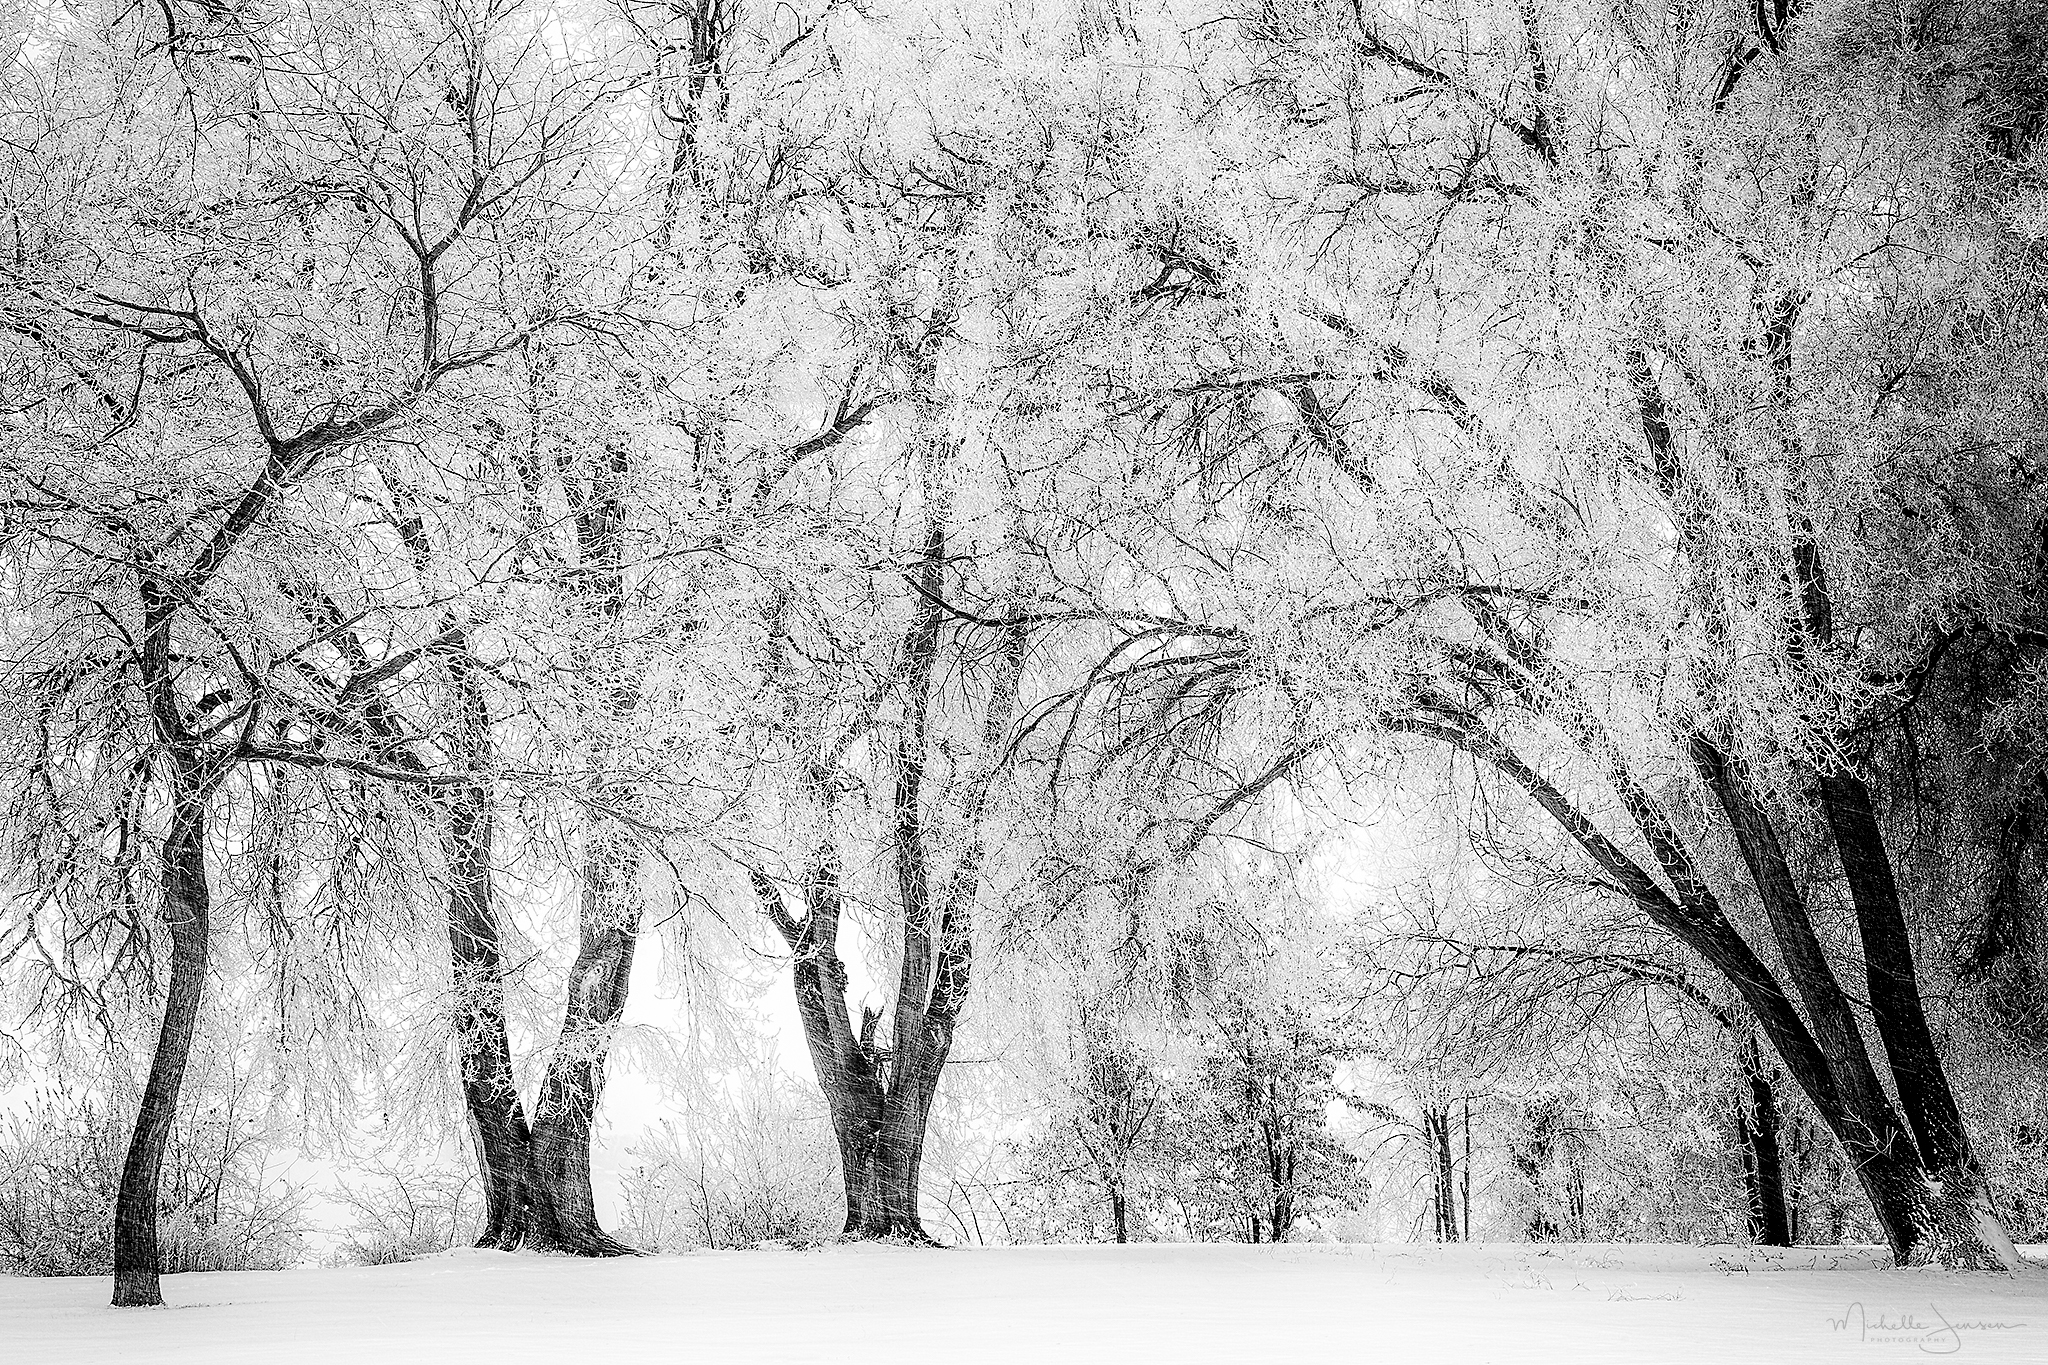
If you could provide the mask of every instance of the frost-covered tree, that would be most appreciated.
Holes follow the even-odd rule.
[[[123,859],[136,842],[157,845],[147,873],[170,944],[167,1004],[116,1213],[116,1303],[159,1302],[154,1236],[157,1176],[207,978],[216,868],[250,846],[216,804],[233,787],[254,813],[293,770],[329,772],[337,804],[361,777],[452,783],[380,770],[377,726],[357,727],[355,752],[334,753],[320,716],[370,698],[378,685],[453,644],[447,632],[362,646],[356,620],[327,617],[306,557],[357,561],[355,501],[377,502],[375,450],[492,396],[494,370],[528,340],[579,317],[580,302],[546,287],[550,256],[518,238],[579,154],[601,80],[542,51],[531,19],[512,9],[433,8],[376,16],[306,6],[248,18],[170,6],[53,13],[38,45],[21,53],[49,100],[15,106],[7,172],[11,200],[7,344],[42,393],[19,413],[7,472],[13,642],[52,661],[26,678],[16,747],[27,821],[49,821],[67,789],[105,812],[70,836]],[[43,823],[23,866],[92,872],[100,858],[33,862],[56,850]],[[421,66],[402,56],[424,44],[437,58]],[[67,872],[52,887],[90,894]]]
[[[1874,551],[1873,528],[1900,516],[1892,473],[1928,452],[1931,428],[1893,370],[1848,360],[1892,327],[1886,301],[1917,296],[1958,325],[1970,309],[1952,289],[1964,242],[1945,158],[1975,126],[1963,103],[1898,101],[1919,59],[1827,6],[1763,18],[1702,3],[1652,21],[1634,11],[1502,4],[1427,13],[1290,3],[1208,31],[1230,116],[1189,116],[1178,163],[1133,170],[1115,231],[1125,264],[1097,277],[1119,327],[1093,363],[1112,400],[1097,460],[1074,465],[1070,500],[1117,533],[1118,552],[1073,595],[1098,614],[1151,614],[1091,675],[1088,699],[1109,728],[1146,713],[1153,735],[1176,737],[1183,768],[1212,760],[1180,739],[1196,724],[1245,754],[1315,766],[1388,757],[1405,734],[1448,747],[1486,792],[1527,800],[1651,923],[1726,982],[1847,1153],[1899,1258],[2012,1265],[1931,1021],[1899,871],[1900,834],[1883,811],[1884,768],[1862,741],[1905,693],[1935,618],[2008,570],[2011,542],[1983,540],[1904,592],[1898,562]],[[1988,388],[2028,393],[2024,346],[1950,359]],[[1996,402],[1950,407],[1962,445],[2018,450]]]

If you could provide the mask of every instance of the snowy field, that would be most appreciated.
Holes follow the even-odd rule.
[[[2020,1277],[1893,1269],[1875,1250],[1522,1245],[1146,1245],[912,1251],[873,1247],[707,1254],[602,1262],[463,1251],[392,1267],[183,1275],[165,1280],[167,1308],[111,1310],[106,1278],[0,1279],[0,1360],[9,1365],[274,1365],[504,1362],[511,1359],[601,1363],[945,1361],[964,1365],[1091,1361],[1592,1362],[1776,1365],[1904,1360],[1935,1354],[1966,1360],[2048,1362],[2048,1271],[2039,1247]]]

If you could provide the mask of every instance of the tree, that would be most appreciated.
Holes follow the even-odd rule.
[[[1224,998],[1212,1017],[1213,1036],[1204,1059],[1204,1094],[1215,1131],[1209,1138],[1220,1146],[1232,1196],[1240,1208],[1248,1242],[1286,1242],[1299,1216],[1318,1204],[1342,1208],[1358,1194],[1357,1160],[1328,1130],[1329,1108],[1337,1097],[1332,1081],[1340,1050],[1325,1030],[1292,1006],[1255,1008],[1244,997]]]
[[[1045,1024],[1045,1054],[1039,1058],[1042,1119],[1020,1157],[1033,1182],[1058,1196],[1070,1185],[1082,1191],[1088,1235],[1097,1235],[1097,1218],[1106,1215],[1109,1238],[1120,1244],[1146,1238],[1147,1205],[1162,1195],[1157,1188],[1170,1119],[1170,1061],[1160,1057],[1140,1003],[1122,991],[1095,989],[1075,981],[1073,990],[1061,992]],[[1031,975],[1051,977],[1085,959],[1077,955],[1062,963],[1050,960]]]
[[[63,708],[67,728],[36,727],[37,769],[77,771],[73,755],[109,757],[108,736],[131,755],[85,777],[123,783],[115,827],[124,843],[155,825],[154,882],[171,946],[165,1013],[124,1173],[116,1219],[116,1304],[160,1303],[155,1232],[158,1175],[207,978],[214,883],[208,865],[218,796],[236,780],[259,790],[282,765],[381,775],[372,759],[325,752],[303,723],[308,653],[337,652],[348,675],[318,702],[347,701],[450,641],[351,659],[348,631],[304,612],[291,556],[343,499],[375,446],[453,391],[475,399],[490,364],[566,317],[555,300],[479,285],[484,265],[511,266],[506,240],[526,199],[575,148],[590,102],[513,99],[515,82],[550,81],[508,7],[475,14],[455,8],[388,20],[288,10],[258,26],[162,10],[167,36],[138,11],[112,16],[104,29],[59,23],[39,58],[68,78],[53,84],[128,130],[127,140],[77,140],[94,121],[65,108],[29,109],[11,176],[46,213],[16,226],[7,337],[51,381],[35,411],[38,441],[10,470],[9,517],[26,599],[46,611],[45,638],[65,640],[68,661],[44,675],[46,720]],[[88,222],[93,200],[58,188],[82,183],[126,208],[126,222]],[[439,25],[441,64],[407,65],[400,54]],[[331,38],[343,42],[340,65],[296,60]]]
[[[1474,11],[1484,39],[1466,44],[1453,27],[1313,6],[1270,6],[1214,59],[1247,90],[1244,121],[1212,132],[1205,172],[1243,160],[1296,168],[1299,193],[1180,201],[1181,222],[1130,234],[1125,279],[1159,278],[1131,294],[1130,329],[1166,338],[1142,363],[1104,351],[1127,444],[1174,451],[1122,490],[1127,539],[1177,604],[1144,668],[1102,668],[1123,695],[1174,696],[1181,716],[1227,707],[1320,737],[1407,734],[1446,746],[1547,814],[1609,884],[1731,985],[1847,1153],[1900,1260],[2012,1265],[1928,1020],[1891,847],[1853,733],[1898,685],[1885,660],[1923,630],[1884,604],[1847,527],[1874,511],[1863,482],[1924,430],[1867,371],[1834,364],[1826,339],[1866,336],[1882,322],[1811,282],[1862,280],[1882,299],[1921,287],[1912,235],[1933,244],[1944,227],[1932,190],[1901,215],[1895,194],[1927,173],[1950,128],[1898,119],[1881,92],[1897,58],[1810,21],[1764,17],[1765,33],[1709,73],[1688,34],[1721,31],[1718,8],[1692,8],[1676,31],[1519,5]],[[1855,954],[1837,968],[1807,889],[1812,877],[1853,916]],[[1857,970],[1898,1101],[1886,1094],[1841,970]],[[1684,174],[1664,176],[1657,138],[1615,141],[1605,110],[1625,107],[1628,126],[1668,132]],[[1725,900],[1728,885],[1757,898],[1776,966],[1759,953]],[[1163,510],[1201,549],[1167,569]],[[1328,566],[1321,577],[1270,567],[1279,545]],[[1613,46],[1563,46],[1562,33],[1602,32]],[[1875,164],[1846,158],[1871,138],[1885,151]]]

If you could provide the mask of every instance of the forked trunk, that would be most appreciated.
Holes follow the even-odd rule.
[[[940,476],[950,448],[927,415],[918,443],[926,480],[925,535],[916,584],[919,598],[903,643],[903,719],[895,747],[896,781],[891,804],[895,873],[904,934],[887,1055],[874,1041],[880,1015],[866,1010],[856,1034],[846,1002],[847,974],[836,949],[841,908],[837,857],[830,837],[820,845],[807,872],[802,920],[791,917],[778,887],[759,870],[750,876],[764,909],[792,950],[794,984],[806,1040],[838,1139],[848,1210],[844,1235],[938,1245],[922,1226],[919,1197],[922,1155],[935,1095],[972,977],[971,911],[982,873],[981,813],[997,771],[998,742],[1015,710],[1025,639],[1021,623],[1008,628],[982,725],[982,768],[969,786],[968,825],[975,832],[937,895],[925,837],[924,782],[934,664],[939,653],[946,554],[946,501]],[[829,767],[820,764],[809,778],[828,816],[833,803]]]
[[[1270,1223],[1273,1243],[1285,1242],[1288,1238],[1295,1220],[1293,1192],[1291,1188],[1283,1188],[1275,1194]]]
[[[513,1250],[537,1231],[551,1241],[551,1208],[538,1186],[533,1165],[532,1141],[512,1063],[504,1007],[504,970],[491,864],[493,818],[487,791],[471,786],[452,796],[443,811],[443,844],[449,880],[448,921],[459,1070],[466,1112],[480,1167],[485,1198],[485,1225],[477,1246]]]
[[[1779,840],[1772,800],[1703,733],[1691,737],[1692,758],[1718,801],[1769,918],[1792,985],[1809,1014],[1802,1020],[1770,972],[1729,924],[1661,810],[1636,786],[1614,742],[1568,680],[1558,680],[1549,677],[1568,719],[1609,767],[1614,786],[1677,893],[1676,903],[1614,846],[1605,843],[1559,793],[1502,763],[1610,873],[1618,875],[1651,918],[1707,958],[1742,993],[1792,1077],[1841,1144],[1901,1265],[1933,1257],[1945,1265],[2018,1267],[2018,1258],[1988,1196],[1926,1018],[1889,852],[1867,783],[1839,764],[1816,771],[1818,798],[1855,908],[1870,1016],[1884,1049],[1899,1103],[1895,1106],[1876,1076],[1860,1023],[1808,919],[1802,887]],[[1811,525],[1797,517],[1786,576],[1798,604],[1785,644],[1796,659],[1833,641],[1834,611],[1823,558]],[[1790,288],[1756,294],[1773,405],[1795,430],[1794,338],[1807,295]],[[1641,424],[1658,485],[1675,509],[1690,505],[1668,407],[1641,351],[1632,359]],[[1711,556],[1713,529],[1681,516],[1681,538]],[[1727,647],[1731,633],[1710,614],[1713,637]]]
[[[545,1077],[533,1124],[527,1122],[513,1067],[505,1018],[502,955],[489,860],[491,821],[486,796],[468,791],[450,805],[446,835],[451,879],[449,919],[464,1100],[485,1186],[486,1222],[477,1246],[506,1250],[526,1248],[591,1256],[634,1254],[597,1226],[589,1176],[589,1146],[592,1118],[602,1085],[601,1046],[560,1047]],[[569,1037],[603,1042],[623,1000],[627,968],[614,956],[590,961],[580,954],[572,980]]]
[[[772,883],[757,874],[753,881],[764,905],[795,950],[794,987],[806,1041],[836,1136],[847,1208],[843,1237],[936,1244],[922,1226],[918,1200],[922,1147],[938,1079],[951,1038],[951,1023],[927,1018],[892,1056],[885,1056],[874,1040],[879,1017],[865,1012],[858,1032],[852,1026],[845,999],[847,976],[833,946],[840,909],[836,871],[826,851],[813,866],[806,890],[807,914],[801,924],[788,916]]]
[[[626,1003],[640,920],[638,852],[625,826],[610,813],[630,803],[630,791],[618,779],[618,742],[640,703],[639,681],[630,668],[615,664],[597,712],[601,726],[588,763],[593,807],[583,860],[578,952],[570,971],[564,1021],[537,1099],[534,1127],[534,1163],[537,1181],[554,1210],[553,1249],[591,1257],[638,1254],[605,1232],[597,1220],[590,1177],[592,1132],[605,1081],[606,1058]],[[618,645],[625,614],[625,499],[630,470],[630,447],[616,440],[606,444],[585,488],[573,496],[580,572],[579,597],[608,645]]]
[[[633,883],[635,868],[630,848],[614,837],[587,857],[584,882],[582,943],[569,977],[569,1000],[560,1039],[545,1076],[536,1107],[533,1143],[536,1180],[554,1210],[553,1249],[589,1256],[631,1255],[637,1253],[605,1232],[597,1221],[590,1176],[592,1130],[604,1083],[606,1055],[625,1004],[637,931],[639,901]]]
[[[161,848],[163,911],[172,942],[172,960],[163,1020],[120,1181],[114,1219],[114,1306],[161,1305],[158,1215],[161,1166],[178,1103],[203,993],[207,967],[210,895],[204,861],[206,798],[202,792],[181,789],[175,793],[170,826]]]

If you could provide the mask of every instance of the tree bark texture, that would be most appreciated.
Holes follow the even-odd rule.
[[[1774,1089],[1753,1034],[1744,1034],[1738,1054],[1747,1092],[1744,1102],[1738,1102],[1736,1114],[1740,1153],[1743,1164],[1751,1240],[1759,1245],[1782,1247],[1793,1245],[1780,1142],[1780,1120]]]
[[[971,913],[985,858],[979,830],[981,808],[995,775],[995,755],[1015,708],[1025,640],[1021,627],[1010,627],[995,669],[981,733],[982,770],[968,782],[967,845],[941,886],[934,887],[927,842],[924,781],[933,670],[939,650],[945,545],[945,508],[936,493],[926,513],[926,533],[918,575],[919,598],[903,647],[903,714],[895,749],[896,780],[892,796],[894,869],[903,940],[887,1046],[877,1043],[878,1014],[866,1010],[856,1031],[846,1004],[847,973],[837,951],[841,903],[837,855],[829,840],[815,851],[805,876],[803,919],[790,916],[780,891],[764,873],[750,874],[764,908],[792,950],[794,986],[809,1052],[835,1128],[847,1199],[846,1237],[936,1244],[920,1221],[919,1192],[923,1148],[936,1092],[970,988],[972,959]]]
[[[1809,1023],[1831,1083],[1817,1096],[1810,1056],[1786,1064],[1844,1147],[1901,1263],[1933,1258],[1948,1266],[2017,1269],[2019,1262],[1974,1156],[1928,1021],[1913,966],[1910,936],[1889,852],[1868,785],[1842,761],[1816,771],[1817,798],[1854,907],[1865,970],[1869,1016],[1886,1054],[1897,1105],[1879,1082],[1858,1019],[1818,943],[1777,835],[1771,802],[1753,789],[1741,762],[1722,755],[1704,735],[1693,736],[1693,758],[1721,807],[1773,926],[1787,970],[1807,1010],[1807,1021],[1764,1021],[1774,1046],[1803,1048],[1789,1025]],[[1753,299],[1768,397],[1766,411],[1794,469],[1803,465],[1794,349],[1809,294],[1791,285],[1757,291]],[[1795,664],[1822,657],[1834,644],[1834,605],[1824,557],[1810,519],[1795,510],[1785,517],[1791,550],[1782,573],[1791,599],[1782,636]],[[1639,352],[1631,365],[1640,423],[1660,490],[1673,510],[1682,544],[1705,564],[1713,563],[1712,528],[1699,524],[1695,497],[1676,452],[1671,416],[1656,378]],[[1708,616],[1717,639],[1727,636],[1715,609]]]
[[[173,946],[164,1016],[120,1180],[114,1221],[114,1307],[161,1305],[158,1209],[162,1161],[175,1116],[204,990],[209,948],[210,890],[205,866],[206,794],[203,782],[179,768],[170,824],[161,848],[163,912]]]
[[[1437,1240],[1444,1242],[1460,1241],[1457,1198],[1450,1133],[1450,1112],[1448,1106],[1426,1106],[1423,1111],[1423,1126],[1432,1172],[1432,1202]]]
[[[1842,1026],[1841,989],[1824,957],[1812,953],[1803,903],[1788,895],[1760,826],[1768,824],[1768,813],[1750,809],[1744,789],[1712,771],[1719,752],[1694,755],[1729,815],[1746,860],[1761,866],[1759,893],[1779,930],[1787,970],[1826,1023],[1812,1030],[1776,977],[1732,923],[1658,803],[1633,782],[1612,741],[1564,684],[1545,678],[1540,685],[1561,700],[1559,720],[1606,769],[1609,781],[1672,891],[1608,837],[1566,796],[1467,713],[1408,722],[1410,729],[1456,744],[1521,785],[1654,923],[1700,955],[1736,989],[1784,1064],[1836,1138],[1867,1194],[1896,1259],[1903,1264],[1935,1258],[1952,1266],[2006,1266],[2009,1243],[1979,1183],[1944,1182],[1924,1165],[1911,1133],[1875,1079],[1859,1030]]]
[[[595,1103],[596,1080],[589,1071],[571,1073],[591,1086],[585,1109],[556,1097],[553,1128],[527,1120],[513,1065],[505,1012],[504,967],[492,861],[496,821],[489,787],[478,781],[460,788],[442,804],[444,856],[449,878],[448,918],[461,1083],[485,1192],[487,1221],[476,1245],[506,1250],[527,1248],[581,1255],[631,1254],[596,1227],[589,1182],[588,1118]],[[488,773],[491,757],[486,702],[466,640],[451,650],[448,667],[461,711],[454,759],[466,772]],[[576,978],[572,973],[571,1021],[577,1017]],[[540,1107],[546,1114],[551,1095],[544,1079]],[[584,1052],[577,1059],[593,1070],[601,1064]]]
[[[595,708],[598,732],[591,748],[589,788],[595,800],[587,814],[579,920],[579,949],[570,970],[564,1021],[535,1105],[534,1144],[536,1173],[553,1204],[559,1248],[584,1255],[634,1254],[598,1225],[590,1178],[590,1146],[609,1050],[626,1003],[641,914],[638,849],[619,814],[632,795],[617,771],[623,734],[642,701],[638,678],[617,660]],[[608,646],[619,646],[625,619],[625,501],[630,471],[629,447],[617,440],[606,445],[587,483],[572,492],[579,559],[579,594],[591,625]]]

